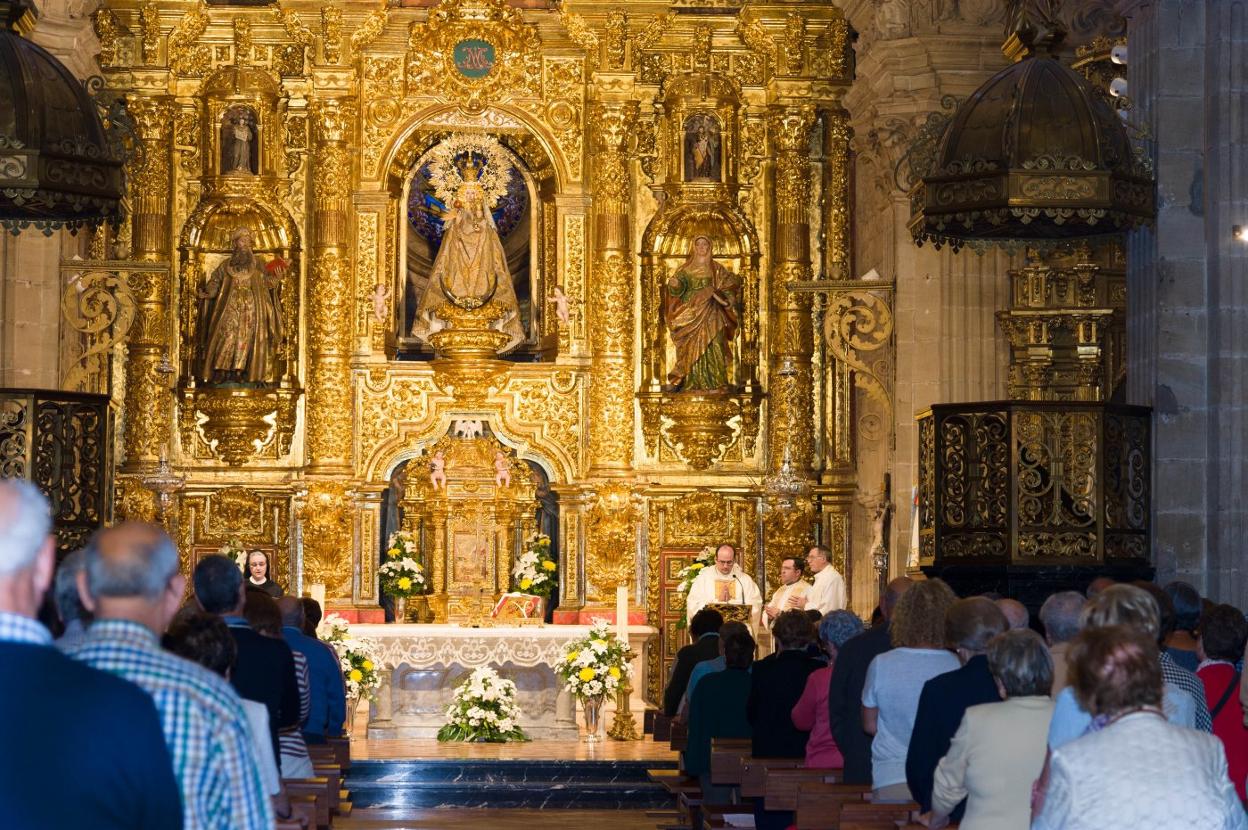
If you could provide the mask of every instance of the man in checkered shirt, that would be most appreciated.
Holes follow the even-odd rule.
[[[182,792],[184,821],[186,830],[269,830],[274,824],[273,806],[263,788],[249,724],[238,696],[228,682],[200,666],[162,650],[159,638],[180,607],[186,580],[178,571],[178,554],[170,538],[157,526],[135,523],[125,523],[98,533],[86,549],[86,565],[79,577],[80,594],[96,618],[82,643],[67,652],[75,659],[131,681],[149,693],[156,704]]]

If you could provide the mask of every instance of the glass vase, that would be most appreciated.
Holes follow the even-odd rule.
[[[402,624],[407,622],[407,597],[394,597],[394,622],[397,624]]]
[[[353,733],[355,716],[360,700],[360,696],[356,695],[346,697],[346,717],[343,728],[343,733],[344,737],[351,738]]]
[[[583,699],[582,703],[585,720],[585,730],[584,741],[591,744],[602,742],[604,738],[603,731],[604,723],[602,710],[604,698],[600,696]]]

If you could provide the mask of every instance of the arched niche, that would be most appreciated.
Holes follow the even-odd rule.
[[[199,204],[184,225],[179,239],[178,266],[180,295],[181,373],[184,384],[194,385],[202,340],[202,299],[199,295],[213,269],[230,256],[233,245],[231,238],[237,228],[251,230],[254,254],[266,262],[281,260],[287,264],[279,289],[283,337],[277,350],[280,380],[283,385],[296,384],[298,375],[299,280],[301,251],[299,230],[292,217],[257,188],[251,195],[210,197]]]
[[[651,221],[643,235],[642,246],[643,315],[647,335],[643,343],[643,364],[646,368],[645,385],[656,390],[665,383],[673,351],[663,313],[663,294],[666,282],[688,257],[697,237],[706,237],[711,241],[713,258],[741,279],[740,331],[734,341],[731,386],[738,391],[752,388],[757,380],[760,292],[759,267],[760,254],[757,233],[745,215],[735,207],[718,202],[691,201],[674,205],[669,203]]]
[[[534,431],[513,423],[503,414],[497,411],[472,411],[456,409],[452,406],[439,407],[434,416],[422,423],[401,427],[393,438],[381,444],[362,465],[362,478],[373,485],[386,485],[399,464],[422,456],[426,448],[448,433],[456,420],[480,420],[487,424],[494,437],[516,455],[517,459],[534,464],[539,468],[548,483],[554,485],[568,484],[576,478],[574,460],[560,447],[545,440]]]
[[[443,106],[420,112],[399,134],[386,156],[380,181],[387,196],[387,251],[392,252],[390,267],[390,291],[394,299],[390,324],[399,358],[429,359],[434,352],[410,335],[411,324],[423,285],[422,278],[432,268],[435,242],[425,237],[412,221],[412,195],[431,150],[454,133],[485,134],[496,138],[505,149],[518,175],[525,204],[521,234],[514,229],[502,237],[514,278],[519,275],[525,284],[516,288],[526,329],[526,340],[506,358],[522,362],[554,359],[558,344],[557,323],[547,301],[557,280],[557,199],[567,178],[566,164],[541,126],[522,114],[505,109],[490,109],[479,115],[469,116]]]
[[[217,70],[205,80],[201,90],[203,113],[200,141],[202,170],[205,183],[211,192],[231,179],[263,178],[274,179],[283,177],[285,161],[280,125],[281,115],[285,105],[285,97],[277,77],[262,68],[227,66]]]

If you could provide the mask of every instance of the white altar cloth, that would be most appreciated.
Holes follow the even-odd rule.
[[[352,636],[373,640],[381,660],[382,685],[370,709],[368,738],[425,738],[434,736],[446,720],[445,712],[456,688],[476,667],[489,666],[516,683],[521,727],[534,739],[573,739],[578,735],[574,701],[552,669],[568,641],[588,635],[589,625],[534,625],[475,628],[447,624],[351,625]],[[639,720],[642,709],[641,693],[644,688],[644,644],[658,632],[654,627],[634,625],[628,628],[629,642],[634,654],[632,707]]]

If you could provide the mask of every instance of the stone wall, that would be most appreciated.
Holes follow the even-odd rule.
[[[1211,597],[1244,606],[1248,601],[1242,563],[1248,552],[1248,507],[1244,506],[1248,477],[1248,244],[1232,239],[1232,225],[1248,225],[1248,166],[1243,149],[1248,121],[1243,104],[1248,87],[1248,13],[1243,2],[1192,0],[1120,0],[1117,10],[1129,19],[1129,95],[1134,105],[1133,119],[1145,128],[1157,173],[1159,214],[1155,230],[1133,233],[1128,248],[1128,402],[1154,406],[1154,558],[1160,581],[1183,578]]]

